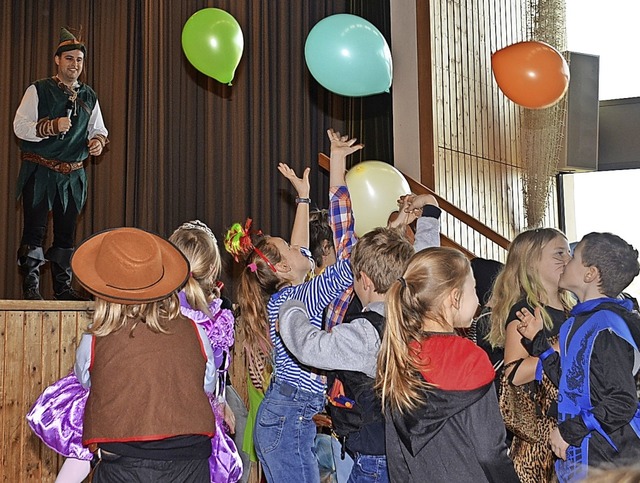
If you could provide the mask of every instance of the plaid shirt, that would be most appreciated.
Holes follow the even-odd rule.
[[[336,257],[338,260],[343,259],[349,259],[353,246],[356,242],[356,238],[354,230],[354,220],[350,196],[346,186],[331,187],[330,192],[329,221],[334,235],[334,245],[336,248]],[[341,322],[353,297],[353,285],[344,290],[339,297],[329,304],[326,315],[326,330],[329,331]]]

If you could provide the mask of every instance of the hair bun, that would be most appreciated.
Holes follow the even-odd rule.
[[[233,256],[235,261],[238,262],[240,257],[244,258],[253,251],[254,247],[250,235],[250,230],[252,219],[248,218],[243,228],[242,223],[234,223],[227,232],[224,239],[224,244],[225,250]]]

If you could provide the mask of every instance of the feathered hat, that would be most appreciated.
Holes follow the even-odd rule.
[[[56,50],[55,55],[58,56],[62,53],[67,51],[74,50],[81,50],[86,57],[86,49],[84,43],[78,40],[70,31],[63,27],[60,31],[60,41]]]

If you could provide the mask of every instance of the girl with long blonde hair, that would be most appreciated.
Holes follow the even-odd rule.
[[[519,476],[523,482],[539,483],[552,481],[554,477],[553,455],[547,443],[549,433],[554,425],[553,404],[557,397],[557,390],[545,375],[540,386],[534,381],[538,358],[531,357],[521,342],[522,337],[517,330],[517,311],[526,308],[532,312],[538,308],[543,318],[546,335],[556,341],[559,329],[573,303],[571,294],[558,288],[559,279],[571,257],[568,241],[563,233],[553,228],[539,228],[521,232],[511,243],[505,265],[494,284],[491,300],[492,310],[491,329],[487,338],[493,348],[504,348],[504,376],[511,384],[522,387],[536,403],[540,409],[521,421],[534,421],[538,434],[533,437],[526,433],[532,433],[525,425],[509,424],[507,428],[514,432],[510,453]]]
[[[231,408],[226,402],[227,391],[232,389],[227,383],[228,370],[231,363],[231,348],[234,343],[234,327],[235,319],[231,310],[224,307],[218,284],[221,268],[221,259],[216,237],[208,226],[200,220],[192,220],[184,223],[173,232],[168,240],[176,245],[190,262],[190,275],[185,285],[178,295],[182,314],[195,322],[204,329],[213,349],[215,363],[218,370],[218,382],[215,392],[207,395],[216,418],[216,433],[212,441],[212,454],[209,460],[211,483],[231,483],[239,480],[243,473],[243,464],[237,448],[230,434],[235,433],[235,416]]]
[[[403,276],[393,283],[386,297],[386,328],[378,357],[376,385],[380,391],[386,418],[386,442],[389,473],[392,481],[419,482],[427,480],[431,482],[518,482],[517,476],[507,453],[504,430],[493,385],[494,370],[485,352],[468,339],[456,335],[455,329],[469,326],[479,304],[469,261],[459,250],[438,247],[423,250],[412,257]]]

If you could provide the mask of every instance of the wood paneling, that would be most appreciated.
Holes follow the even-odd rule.
[[[0,468],[0,481],[15,482],[54,482],[63,459],[39,440],[31,431],[25,418],[34,401],[47,386],[72,370],[77,342],[90,320],[87,310],[92,304],[74,302],[0,301],[0,340],[1,368],[0,398],[2,410],[0,418],[2,457]]]
[[[491,54],[503,47],[525,39],[525,14],[523,2],[516,0],[434,0],[430,2],[418,1],[418,8],[429,9],[431,25],[432,92],[421,91],[420,96],[431,96],[433,103],[433,118],[435,191],[444,198],[510,240],[526,226],[523,208],[522,183],[522,162],[519,151],[520,108],[504,96],[495,82],[491,69]],[[442,232],[478,256],[504,260],[506,251],[495,245],[455,218],[444,215],[442,222]],[[546,221],[549,226],[555,226],[555,192],[552,188]],[[421,115],[421,124],[426,130],[431,120]]]
[[[72,370],[78,341],[91,319],[90,310],[94,304],[90,302],[71,302],[0,300],[0,450],[1,456],[0,481],[15,483],[26,482],[54,482],[63,458],[49,448],[32,433],[25,418],[33,403],[45,388]],[[230,376],[234,387],[246,401],[246,369],[241,351],[234,351],[234,362],[231,367]],[[253,464],[250,483],[260,482],[257,465]],[[241,347],[243,342],[239,340],[235,347]]]

